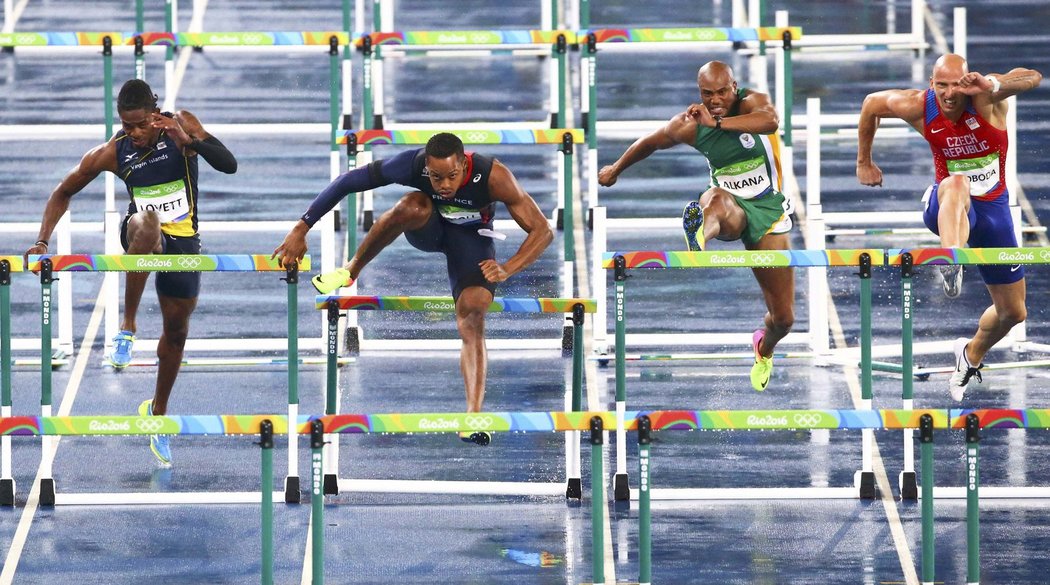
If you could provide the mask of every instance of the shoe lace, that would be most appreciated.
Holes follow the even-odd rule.
[[[982,375],[979,370],[983,365],[976,367],[968,367],[964,375],[960,386],[964,386],[968,384],[971,377],[975,378],[978,383],[984,382],[983,381]]]

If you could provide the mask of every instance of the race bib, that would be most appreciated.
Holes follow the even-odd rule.
[[[950,175],[963,175],[969,179],[970,193],[973,197],[986,194],[994,190],[1000,184],[1000,160],[997,151],[986,156],[972,159],[947,160],[946,165]]]
[[[767,172],[764,158],[759,157],[714,170],[713,174],[718,186],[743,199],[748,199],[756,197],[766,192],[771,187],[771,181]]]
[[[438,212],[443,218],[451,223],[461,225],[479,222],[482,220],[482,215],[480,210],[466,209],[449,205],[442,205],[438,204]]]
[[[184,182],[180,180],[168,183],[144,187],[132,187],[132,193],[136,207],[140,211],[152,210],[158,214],[161,224],[168,224],[177,222],[187,217],[189,213],[189,204]]]

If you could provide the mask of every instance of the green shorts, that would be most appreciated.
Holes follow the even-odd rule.
[[[734,199],[744,212],[747,220],[747,225],[740,239],[749,247],[754,246],[764,236],[770,233],[779,234],[789,232],[792,227],[791,214],[793,210],[792,202],[779,191],[773,191],[768,194],[759,198],[745,199],[734,196]]]

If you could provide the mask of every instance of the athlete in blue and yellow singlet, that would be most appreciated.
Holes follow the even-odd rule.
[[[104,171],[112,172],[125,182],[131,201],[121,227],[120,239],[128,254],[199,254],[201,249],[197,229],[197,175],[199,154],[216,170],[227,173],[236,172],[237,160],[222,143],[206,132],[197,118],[189,112],[161,113],[157,108],[157,97],[146,82],[131,79],[123,85],[117,99],[117,111],[122,127],[110,140],[88,151],[52,192],[45,207],[37,241],[26,254],[47,254],[51,234],[73,197]],[[158,369],[154,396],[140,405],[140,415],[162,415],[166,413],[168,400],[180,367],[191,315],[195,308],[199,290],[200,272],[159,272],[155,281],[163,322],[163,331],[157,345]],[[114,339],[112,351],[107,355],[111,364],[118,369],[129,366],[136,327],[137,312],[149,272],[129,272],[126,276],[124,314],[121,330]],[[150,440],[151,450],[162,463],[171,464],[171,455],[167,436],[153,435]]]

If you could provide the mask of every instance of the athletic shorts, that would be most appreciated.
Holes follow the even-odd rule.
[[[193,299],[199,296],[201,272],[157,272],[155,276],[155,287],[158,294],[168,297],[187,299]],[[201,245],[199,235],[188,237],[171,236],[162,232],[162,254],[201,254]],[[127,227],[131,216],[127,215],[121,222],[120,234],[121,244],[126,253],[129,246],[127,234]]]
[[[972,199],[968,215],[970,230],[968,242],[970,248],[1018,247],[1009,206],[1009,193],[1005,190],[997,199],[990,201]],[[977,265],[985,284],[1010,284],[1024,279],[1024,265]],[[927,228],[939,235],[937,220],[939,209],[937,193],[938,184],[930,186],[923,195],[924,210],[923,220]]]
[[[491,224],[474,224],[463,226],[444,221],[435,209],[425,226],[417,230],[405,232],[405,235],[410,244],[417,249],[426,252],[442,252],[446,257],[448,273],[453,298],[457,299],[464,289],[471,286],[483,286],[495,295],[496,284],[486,280],[479,265],[482,260],[495,259],[495,246],[492,238],[478,234],[478,229],[486,228],[491,229]]]
[[[755,246],[761,238],[770,233],[778,234],[787,233],[791,230],[793,224],[790,215],[793,211],[791,200],[778,191],[772,191],[767,194],[756,198],[745,199],[734,196],[734,199],[744,212],[747,222],[746,227],[740,238],[748,248]]]

